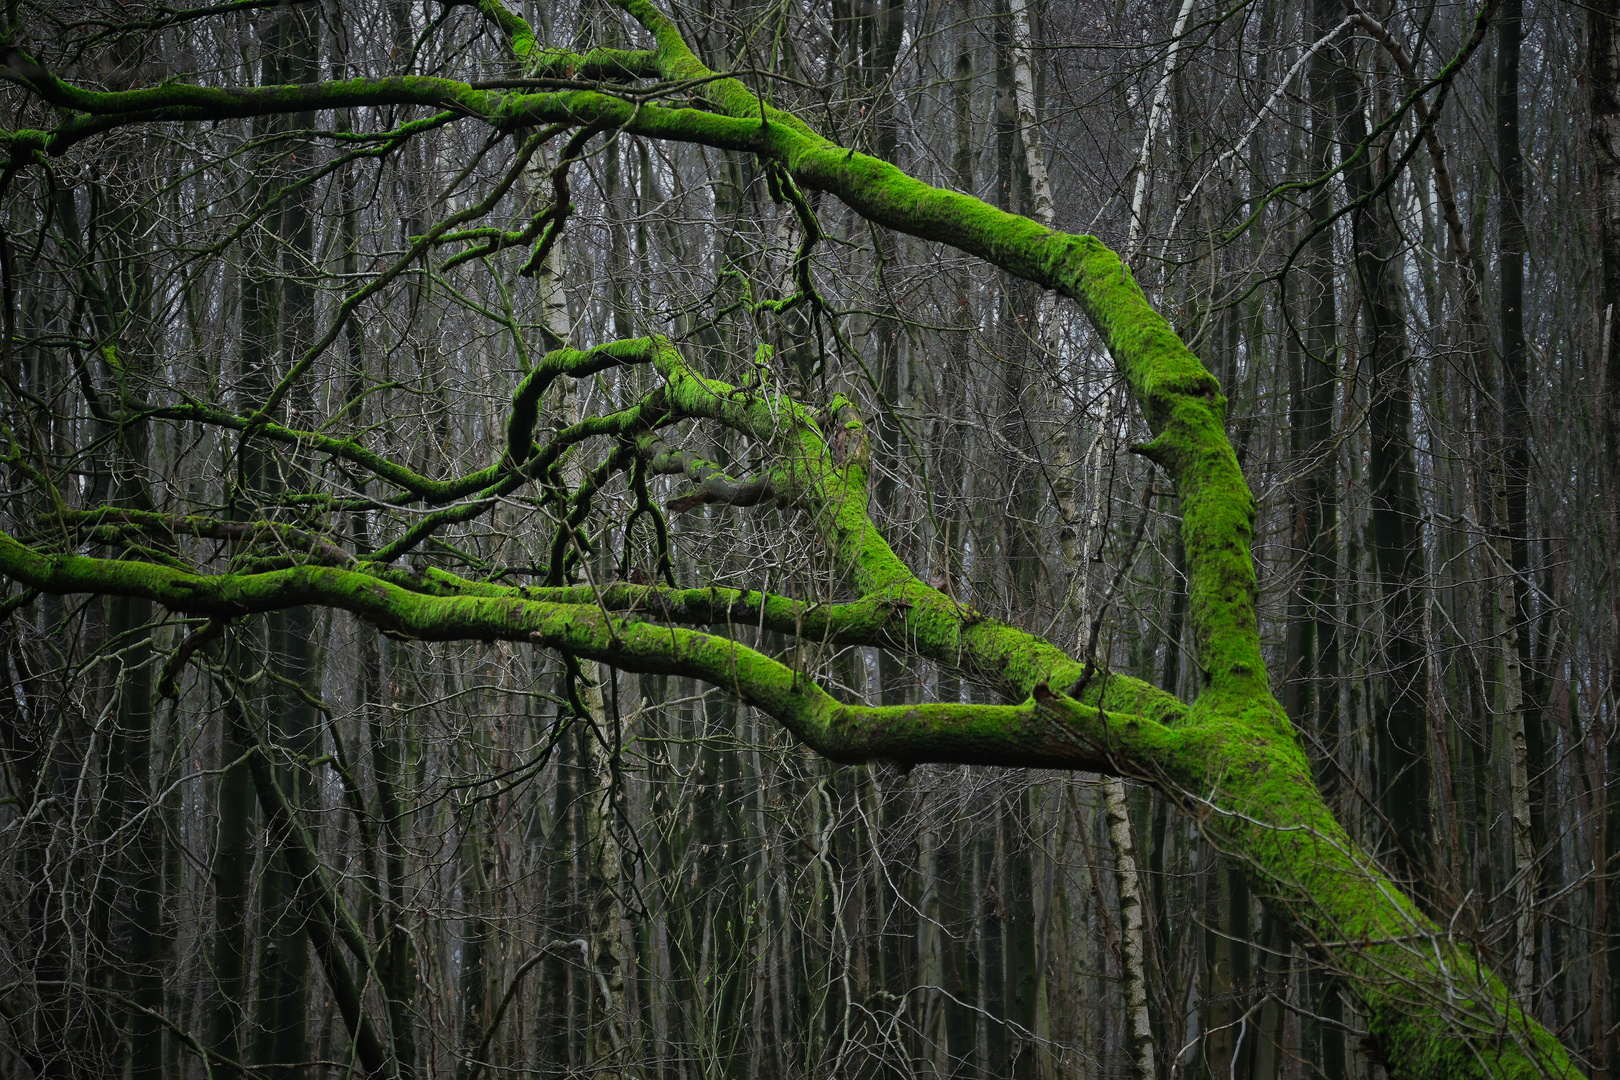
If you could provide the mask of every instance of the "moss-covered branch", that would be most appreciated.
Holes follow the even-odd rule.
[[[652,437],[641,441],[637,451],[654,474],[686,476],[696,486],[670,500],[666,506],[671,512],[681,513],[699,506],[717,503],[745,507],[758,505],[775,498],[775,490],[768,475],[744,481],[729,476],[719,464],[699,458],[693,451],[672,449],[662,438]]]
[[[907,650],[901,606],[872,599],[833,604],[807,602],[772,593],[712,586],[687,589],[617,582],[597,586],[581,585],[550,587],[500,585],[463,578],[433,567],[417,571],[366,566],[365,571],[406,590],[442,598],[469,596],[531,600],[581,606],[595,605],[607,611],[628,614],[639,620],[689,625],[752,627],[826,644],[845,646],[871,646]]]
[[[667,341],[661,341],[655,364],[665,379],[665,402],[675,414],[716,420],[776,448],[779,456],[768,478],[777,497],[806,507],[837,569],[865,600],[891,604],[902,614],[899,632],[911,653],[944,664],[1016,701],[1029,697],[1039,685],[1069,687],[1085,667],[1045,639],[972,610],[922,581],[893,550],[868,516],[867,487],[869,456],[864,425],[848,402],[834,401],[823,414],[769,390],[739,388],[695,373]],[[1091,705],[1170,723],[1185,715],[1185,706],[1177,699],[1139,680],[1117,676],[1096,680],[1086,696]]]
[[[286,524],[262,520],[246,522],[228,521],[204,515],[175,515],[103,506],[92,510],[64,511],[59,522],[68,527],[76,537],[102,543],[116,543],[125,536],[133,534],[171,538],[179,536],[238,541],[248,544],[263,543],[279,550],[304,552],[318,561],[331,565],[354,565],[357,561],[355,556],[322,537]]]
[[[466,495],[515,475],[540,476],[565,448],[596,434],[631,439],[671,416],[724,423],[776,448],[769,489],[806,510],[839,571],[864,603],[885,611],[878,635],[999,689],[1013,705],[968,707],[949,704],[877,709],[841,704],[795,670],[726,638],[603,610],[600,604],[402,588],[379,574],[325,566],[207,577],[158,565],[43,554],[0,535],[0,572],[38,590],[142,596],[180,611],[227,617],[303,603],[345,608],[405,637],[524,639],[630,669],[702,677],[768,712],[816,750],[842,761],[886,758],[1114,769],[1145,775],[1199,817],[1203,832],[1235,860],[1293,933],[1347,973],[1396,1077],[1536,1076],[1574,1072],[1558,1041],[1521,1011],[1477,957],[1422,914],[1354,844],[1321,800],[1299,739],[1271,693],[1261,651],[1251,548],[1255,505],[1225,431],[1226,403],[1215,380],[1149,303],[1120,258],[1095,237],[1066,234],[916,179],[884,161],[838,146],[741,83],[708,70],[651,0],[617,0],[653,37],[654,49],[623,66],[677,84],[702,84],[704,109],[675,107],[600,88],[501,87],[425,77],[344,80],[308,86],[218,87],[178,84],[109,93],[68,85],[14,50],[6,58],[11,77],[67,113],[56,129],[5,135],[14,163],[121,125],[376,105],[451,109],[505,131],[547,123],[756,153],[801,189],[827,191],[873,222],[968,252],[1075,301],[1107,345],[1153,436],[1140,450],[1169,474],[1181,498],[1193,634],[1204,684],[1191,709],[1149,686],[1121,677],[1093,678],[1079,703],[1050,688],[1072,686],[1084,667],[1050,642],[967,609],[917,579],[874,527],[867,512],[868,453],[863,423],[846,402],[817,411],[761,389],[735,387],[701,376],[660,339],[625,346],[664,377],[656,400],[571,428],[537,451],[532,445],[534,391],[519,387],[503,460],[456,489]],[[492,0],[482,6],[522,61],[544,67],[531,33]],[[348,446],[333,451],[381,474],[392,467]],[[412,495],[445,493],[402,475]]]
[[[396,636],[429,640],[521,640],[636,672],[682,675],[708,681],[772,716],[815,751],[843,763],[883,760],[1055,767],[1114,772],[1125,762],[1172,761],[1175,733],[1152,720],[1110,714],[1054,695],[1012,706],[944,704],[874,707],[841,703],[799,670],[725,637],[606,613],[595,603],[558,603],[509,597],[431,596],[359,572],[325,567],[303,567],[260,574],[197,575],[154,564],[64,555],[43,555],[0,533],[0,574],[46,592],[137,596],[181,612],[229,619],[305,604],[349,610]]]
[[[500,33],[514,59],[529,77],[558,77],[588,80],[631,80],[657,77],[659,69],[656,54],[650,51],[598,48],[582,54],[544,46],[537,39],[529,23],[498,0],[476,0],[475,7]]]

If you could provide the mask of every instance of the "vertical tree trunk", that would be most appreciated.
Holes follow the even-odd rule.
[[[552,794],[553,808],[544,854],[549,931],[565,939],[575,933],[574,870],[577,855],[574,829],[576,766],[576,740],[566,731],[557,739],[556,780]],[[574,1063],[573,962],[550,947],[551,942],[540,942],[550,954],[540,972],[539,1047],[537,1069],[545,1077],[567,1076]],[[566,705],[560,705],[554,723],[560,726],[569,723]]]
[[[1153,1036],[1149,1013],[1145,955],[1144,910],[1128,805],[1123,783],[1111,778],[1104,786],[1109,836],[1113,850],[1121,920],[1121,934],[1123,949],[1125,1025],[1132,1063],[1138,1080],[1154,1080],[1157,1074]]]
[[[1361,99],[1366,92],[1348,66],[1333,70],[1334,96],[1347,196],[1359,204],[1351,215],[1356,281],[1361,298],[1366,346],[1361,362],[1368,379],[1369,471],[1372,525],[1383,612],[1383,676],[1375,723],[1375,787],[1381,810],[1391,829],[1388,844],[1396,875],[1425,900],[1432,844],[1429,816],[1430,772],[1420,590],[1425,575],[1418,528],[1419,514],[1411,429],[1410,358],[1406,341],[1397,244],[1388,194],[1373,198],[1384,162],[1383,147],[1371,141],[1367,107]]]
[[[153,802],[152,753],[154,740],[152,686],[151,602],[117,596],[108,603],[107,634],[118,661],[114,670],[115,723],[108,743],[106,798],[109,825],[134,824],[127,848],[107,853],[112,862],[106,881],[121,878],[126,894],[117,917],[127,941],[129,997],[136,1006],[128,1015],[130,1069],[135,1080],[155,1080],[163,1071],[164,1030],[157,1017],[163,1015],[163,830]],[[124,189],[117,175],[122,169],[134,174],[135,162],[120,154],[100,192],[105,209],[90,235],[102,234],[103,281],[92,318],[108,358],[105,374],[113,391],[111,409],[120,418],[132,416],[156,360],[151,345],[152,285],[143,238],[149,221],[136,192]],[[148,511],[154,507],[145,480],[151,465],[149,427],[143,422],[119,424],[111,441],[110,469],[97,468],[99,496],[116,506]]]
[[[925,794],[918,807],[922,820],[917,846],[917,877],[921,883],[918,910],[916,949],[917,955],[917,978],[921,999],[914,1014],[916,1027],[921,1039],[921,1073],[928,1080],[944,1080],[951,1075],[950,1038],[945,996],[942,990],[945,980],[945,948],[942,924],[947,915],[947,905],[942,901],[941,890],[946,885],[941,876],[944,839],[929,819],[932,812],[931,800]]]
[[[1330,186],[1322,183],[1311,191],[1308,222],[1316,232],[1308,242],[1302,267],[1305,283],[1300,296],[1303,332],[1298,338],[1290,426],[1292,449],[1301,468],[1292,534],[1299,554],[1299,584],[1292,593],[1287,643],[1290,678],[1285,690],[1285,707],[1317,743],[1317,782],[1331,803],[1340,786],[1336,759],[1339,750],[1336,625],[1332,606],[1336,581],[1337,452],[1333,440],[1333,408],[1339,368],[1338,317],[1334,279],[1333,233],[1326,226],[1332,212]],[[1333,166],[1332,107],[1332,57],[1321,49],[1308,61],[1307,84],[1313,115],[1310,130],[1304,135],[1307,176],[1325,176]],[[1313,35],[1321,36],[1335,13],[1324,0],[1312,4]]]
[[[313,291],[305,279],[315,244],[308,190],[283,196],[284,201],[270,209],[267,231],[280,242],[279,267],[267,251],[251,262],[242,297],[242,389],[248,409],[261,406],[276,381],[276,359],[282,369],[313,340]],[[308,947],[302,927],[290,908],[296,888],[281,856],[268,850],[260,882],[260,942],[252,1061],[258,1065],[307,1061]],[[317,42],[309,13],[302,9],[269,14],[261,26],[261,80],[268,85],[313,81],[317,76]],[[313,620],[308,609],[296,609],[266,617],[268,663],[297,685],[309,688],[313,672]],[[244,451],[237,515],[250,518],[265,512],[263,505],[280,485],[277,462],[262,443],[250,443]],[[295,693],[281,688],[270,692],[275,740],[297,756],[313,756],[313,710]],[[297,765],[275,771],[296,806],[306,803],[312,779]],[[314,127],[313,111],[262,122],[262,134]],[[310,401],[307,387],[291,397],[291,409]],[[258,181],[259,192],[275,193],[275,179]],[[299,1068],[287,1067],[282,1075],[300,1076]]]
[[[1133,192],[1127,245],[1123,258],[1128,264],[1134,258],[1146,236],[1149,216],[1151,212],[1152,170],[1156,144],[1161,127],[1183,38],[1194,4],[1194,0],[1182,0],[1172,29],[1162,77],[1156,86],[1144,130],[1142,146],[1135,165],[1136,174]]]
[[[596,1065],[599,1076],[616,1077],[626,1071],[625,1044],[628,1023],[624,1010],[624,990],[627,961],[623,946],[622,856],[614,821],[618,742],[617,710],[607,709],[600,682],[590,681],[581,690],[589,714],[581,739],[578,798],[582,816],[586,882],[585,906],[591,1003],[587,1059]],[[614,678],[611,669],[603,669],[602,678]]]
[[[1620,309],[1620,202],[1620,0],[1595,0],[1585,6],[1587,19],[1586,82],[1588,92],[1587,143],[1592,180],[1591,202],[1597,219],[1598,286],[1595,313],[1600,335],[1598,345],[1603,392],[1602,427],[1606,462],[1611,480],[1620,473]],[[1618,499],[1610,482],[1611,499]]]
[[[1539,854],[1548,838],[1543,781],[1546,768],[1542,708],[1529,691],[1540,690],[1531,660],[1533,616],[1530,608],[1528,399],[1529,379],[1523,317],[1525,240],[1523,164],[1519,130],[1519,91],[1523,0],[1504,0],[1497,22],[1496,108],[1499,200],[1499,296],[1502,334],[1501,455],[1510,579],[1503,587],[1508,625],[1507,646],[1514,654],[1505,661],[1517,686],[1511,688],[1516,707],[1507,712],[1514,765],[1522,764],[1513,780],[1514,840],[1518,898],[1515,989],[1526,1008],[1534,981],[1537,928],[1535,906],[1540,875]]]
[[[407,732],[403,729],[413,721],[413,711],[419,700],[413,656],[404,648],[386,645],[387,676],[393,692],[384,695],[383,707],[370,710],[369,736],[382,854],[382,894],[375,910],[376,970],[385,1005],[392,1052],[402,1073],[408,1076],[415,1066],[415,1046],[410,1005],[417,981],[417,961],[407,921],[411,913],[408,903],[409,874],[406,832],[408,817],[400,789],[405,781]]]
[[[1303,263],[1305,282],[1302,298],[1304,320],[1298,449],[1310,464],[1301,481],[1300,502],[1304,573],[1299,599],[1303,615],[1295,645],[1299,656],[1301,682],[1308,678],[1314,693],[1305,701],[1295,700],[1317,742],[1315,777],[1328,804],[1339,808],[1342,725],[1340,706],[1339,653],[1333,604],[1338,582],[1338,452],[1333,440],[1333,407],[1341,362],[1333,235],[1328,225],[1333,210],[1330,184],[1314,187],[1308,207],[1312,236]],[[1335,164],[1335,53],[1325,49],[1311,55],[1305,78],[1312,119],[1306,141],[1306,173],[1312,177],[1326,176]],[[1308,1006],[1328,1023],[1311,1022],[1307,1029],[1307,1052],[1315,1055],[1319,1074],[1329,1080],[1342,1080],[1347,1062],[1344,1035],[1336,1025],[1343,1011],[1334,979],[1313,967],[1306,980]],[[1339,19],[1339,7],[1330,0],[1312,0],[1309,10],[1312,38],[1321,38]]]
[[[249,893],[248,877],[253,856],[248,831],[254,804],[251,781],[245,756],[252,744],[251,734],[241,727],[236,710],[221,710],[220,763],[222,770],[218,787],[216,837],[211,875],[214,889],[214,937],[211,961],[215,983],[209,1016],[208,1045],[227,1059],[241,1060],[240,1031],[245,1018],[247,962],[247,908]],[[233,641],[224,661],[234,668],[243,664]]]
[[[495,816],[490,802],[477,800],[467,807],[458,857],[462,877],[461,888],[465,913],[461,928],[462,952],[460,976],[461,1020],[461,1042],[473,1052],[482,1045],[495,1006],[490,991],[500,971],[495,938],[487,914],[495,910],[487,873],[497,857],[494,833]],[[491,725],[480,712],[475,714],[470,741],[477,752],[474,760],[489,761],[497,752],[491,741]],[[485,1053],[491,1067],[499,1058],[494,1042]],[[468,1063],[464,1058],[457,1075],[464,1080]],[[482,699],[483,691],[472,691]]]
[[[116,597],[111,605],[108,625],[110,640],[119,643],[122,663],[117,686],[117,727],[108,763],[121,760],[123,778],[117,789],[124,802],[121,816],[126,822],[139,818],[126,858],[128,957],[134,1003],[141,1007],[131,1013],[129,1024],[131,1072],[135,1080],[155,1080],[163,1074],[164,1029],[154,1014],[163,1014],[162,925],[161,822],[148,805],[154,794],[151,780],[152,720],[151,649],[148,629],[152,613],[149,601]]]
[[[1156,1074],[1147,989],[1141,882],[1138,876],[1128,802],[1123,781],[1112,776],[1103,780],[1121,916],[1121,949],[1126,991],[1126,1027],[1132,1064],[1141,1080],[1153,1080]],[[1027,0],[1010,0],[1012,45],[1012,78],[1016,107],[1016,121],[1031,191],[1031,217],[1050,228],[1054,224],[1055,208],[1036,112],[1032,30]],[[1090,534],[1085,535],[1078,553],[1065,551],[1071,570],[1082,577],[1080,588],[1069,591],[1082,641],[1090,640],[1089,627],[1095,614],[1090,607],[1083,577],[1088,573]],[[1055,356],[1053,313],[1049,295],[1042,295],[1034,328],[1042,347]],[[1106,479],[1100,466],[1089,480],[1099,489]],[[1061,470],[1073,490],[1073,464]],[[1063,510],[1071,518],[1075,516],[1072,496]],[[1074,530],[1065,530],[1065,535],[1072,538]]]

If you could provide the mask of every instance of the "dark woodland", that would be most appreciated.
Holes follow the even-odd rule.
[[[1236,0],[711,0],[236,0],[178,8],[147,0],[4,0],[0,5],[0,780],[0,1076],[255,1080],[1406,1080],[1616,1077],[1620,1054],[1620,0]]]

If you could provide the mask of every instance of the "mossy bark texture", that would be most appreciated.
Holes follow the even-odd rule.
[[[920,580],[889,546],[867,515],[867,433],[852,406],[837,400],[818,410],[758,388],[738,388],[703,377],[657,337],[550,355],[517,387],[502,461],[459,481],[433,482],[336,439],[320,445],[428,502],[447,501],[540,478],[561,450],[595,433],[636,440],[677,419],[705,419],[774,445],[779,452],[767,488],[779,500],[804,508],[859,601],[820,608],[767,594],[618,585],[605,589],[501,587],[311,551],[309,564],[209,576],[161,565],[47,553],[0,534],[0,573],[41,591],[139,597],[178,611],[227,619],[308,604],[348,609],[400,638],[522,640],[634,671],[702,678],[773,716],[813,749],[837,761],[955,762],[1083,769],[1148,780],[1193,815],[1290,931],[1346,975],[1393,1075],[1400,1078],[1574,1076],[1561,1044],[1521,1011],[1476,954],[1426,917],[1352,841],[1321,799],[1300,741],[1272,692],[1262,655],[1251,547],[1255,505],[1225,431],[1225,400],[1216,381],[1150,304],[1119,257],[1095,237],[1066,234],[914,178],[886,162],[835,145],[743,84],[708,71],[665,16],[645,0],[617,0],[653,36],[652,50],[573,57],[541,51],[528,27],[494,0],[478,4],[529,71],[561,71],[605,81],[601,89],[495,90],[440,78],[359,79],[301,86],[236,89],[171,84],[114,94],[67,86],[13,50],[10,69],[65,112],[59,128],[0,136],[15,161],[133,122],[203,119],[373,104],[444,108],[502,129],[556,122],[758,153],[804,189],[827,191],[873,222],[974,254],[1077,303],[1108,346],[1154,437],[1138,449],[1172,477],[1182,501],[1184,546],[1200,689],[1190,706],[1143,682],[1103,672],[1084,679],[1085,666],[1044,639],[965,608]],[[900,649],[998,689],[1009,705],[863,705],[839,702],[794,665],[701,629],[736,618],[801,638]],[[662,382],[639,409],[582,422],[541,448],[533,443],[538,404],[549,381],[623,363],[651,366]],[[616,97],[605,82],[642,77],[691,82],[704,107],[678,108]],[[304,436],[253,419],[254,436],[296,441]],[[663,447],[651,437],[636,445],[648,460]]]

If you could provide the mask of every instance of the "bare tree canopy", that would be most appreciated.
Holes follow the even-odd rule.
[[[664,7],[648,0],[559,3],[247,0],[187,9],[74,0],[5,10],[0,353],[0,637],[11,689],[0,703],[0,1067],[19,1076],[763,1076],[1608,1077],[1615,1049],[1620,756],[1611,731],[1620,666],[1616,299],[1613,11],[1493,0],[1480,8],[1180,3],[1172,10],[987,0]]]

